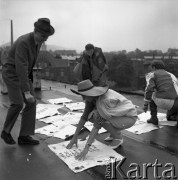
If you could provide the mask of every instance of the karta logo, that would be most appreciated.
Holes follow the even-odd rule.
[[[157,160],[156,158],[154,163],[143,163],[142,165],[135,163],[130,163],[129,167],[127,168],[130,170],[124,171],[124,169],[122,167],[126,159],[125,157],[120,161],[118,161],[114,158],[110,158],[107,162],[106,168],[105,177],[109,179],[117,179],[117,174],[118,174],[124,179],[149,179],[148,169],[150,174],[151,171],[153,173],[152,176],[155,179],[178,179],[175,173],[177,172],[175,167],[172,163],[168,163],[162,164],[158,162],[158,158]]]

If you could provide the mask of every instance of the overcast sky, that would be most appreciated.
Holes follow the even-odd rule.
[[[52,24],[55,29],[55,34],[48,39],[47,44],[52,44],[67,48],[75,49],[78,51],[82,51],[87,43],[91,43],[103,49],[103,51],[113,51],[124,50],[131,51],[137,48],[144,50],[158,49],[164,52],[169,48],[178,48],[178,0],[1,0],[0,8],[0,30],[1,34],[0,39],[0,44],[10,42],[10,19],[13,19],[14,40],[18,38],[21,35],[33,31],[34,27],[34,22],[41,17],[46,17],[50,18]]]

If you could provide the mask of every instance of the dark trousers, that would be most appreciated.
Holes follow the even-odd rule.
[[[177,115],[178,117],[178,97],[177,97],[174,102],[173,107],[169,110],[167,112],[167,119],[168,119],[172,116],[174,116],[176,118]]]
[[[157,106],[153,100],[152,99],[150,103],[149,104],[152,118],[153,117],[157,116]]]
[[[6,84],[7,86],[10,103],[11,103],[9,108],[7,114],[3,129],[5,132],[10,133],[19,115],[21,110],[23,109],[22,114],[21,124],[19,136],[34,135],[35,126],[36,114],[36,101],[33,103],[31,103],[27,102],[24,96],[24,93],[22,93],[21,89],[17,88],[14,88],[7,84]],[[30,83],[30,90],[31,94],[34,94],[33,89],[32,83]],[[25,104],[24,110],[23,108],[24,102]]]

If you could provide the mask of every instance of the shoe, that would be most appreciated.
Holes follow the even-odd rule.
[[[123,144],[123,139],[114,139],[109,145],[112,149],[116,149],[117,148]]]
[[[18,139],[18,144],[21,145],[38,145],[39,143],[39,141],[34,139],[30,136],[19,136]]]
[[[148,121],[147,119],[147,123],[151,123],[155,125],[158,125],[158,119],[155,115],[155,117],[152,116]]]
[[[10,145],[16,144],[16,143],[12,137],[10,133],[7,133],[3,130],[1,133],[1,137],[4,141],[6,143]]]
[[[177,121],[177,116],[169,116],[168,118],[167,116],[167,121]]]
[[[113,141],[115,139],[113,137],[109,136],[104,139],[107,143],[108,142]]]

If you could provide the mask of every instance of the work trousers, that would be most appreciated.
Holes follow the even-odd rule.
[[[149,103],[151,115],[153,117],[157,116],[157,106],[153,100],[152,99],[150,103]]]
[[[176,119],[178,115],[178,96],[174,101],[173,107],[169,110],[167,112],[167,119],[168,119],[172,116],[174,116]],[[178,122],[178,119],[177,120]]]
[[[10,133],[22,109],[21,125],[19,135],[20,136],[34,135],[35,126],[36,114],[36,101],[32,103],[27,102],[24,95],[21,90],[22,89],[18,88],[11,87],[9,83],[8,82],[7,87],[10,102],[10,106],[8,110],[6,118],[3,129],[5,132]],[[30,91],[32,95],[34,95],[33,86],[31,81],[30,83]],[[25,107],[24,105],[25,103]]]

